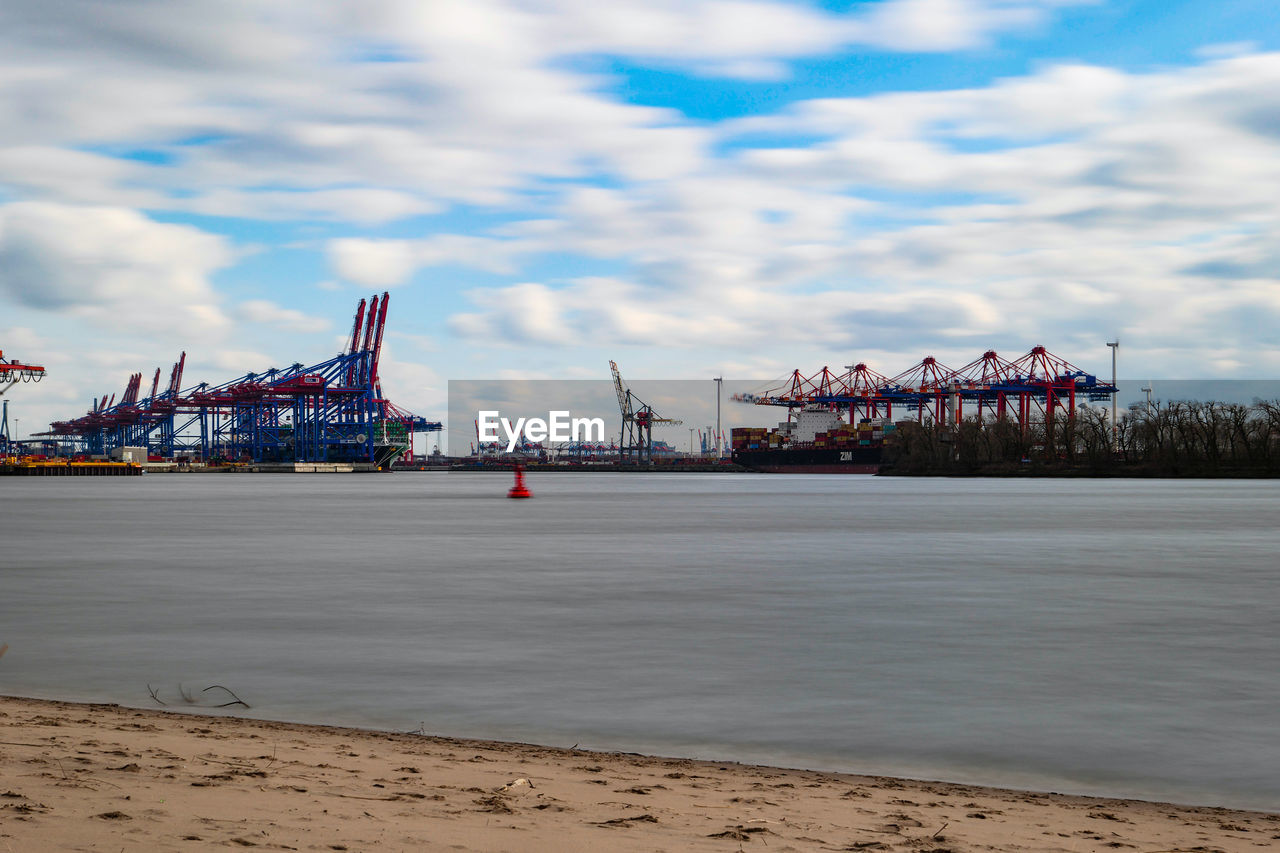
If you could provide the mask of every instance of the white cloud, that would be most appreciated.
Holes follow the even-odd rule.
[[[1028,29],[1044,21],[1053,8],[1070,5],[1084,5],[1089,2],[1017,0],[893,0],[873,5],[854,31],[856,40],[888,49],[923,52],[944,51],[977,47],[986,43],[996,34]]]
[[[566,312],[560,295],[540,283],[524,283],[502,288],[496,292],[484,291],[483,295],[486,300],[491,296],[497,297],[500,307],[490,311],[472,314],[456,314],[450,320],[451,328],[458,334],[497,345],[512,344],[554,345],[579,343],[574,338],[576,330],[566,322]]]
[[[285,330],[306,333],[322,332],[330,328],[332,324],[326,319],[307,315],[295,309],[285,308],[267,300],[249,300],[236,307],[236,317],[249,322],[270,325]]]
[[[392,190],[371,188],[326,189],[311,188],[297,191],[250,191],[212,190],[184,206],[189,210],[213,215],[243,217],[254,219],[316,219],[349,223],[364,226],[379,225],[412,216],[441,212],[442,208],[438,203],[428,201],[411,194]]]
[[[225,373],[242,374],[265,372],[272,367],[279,367],[283,366],[273,362],[272,357],[258,351],[235,349],[222,349],[213,352],[212,355],[202,360]],[[224,376],[218,381],[225,381],[235,377]],[[197,364],[192,366],[197,368],[202,365]]]
[[[418,266],[417,255],[408,241],[392,240],[343,239],[332,242],[330,249],[330,258],[339,276],[349,281],[375,287],[386,287],[404,283]]]
[[[431,367],[418,361],[408,361],[401,359],[394,344],[385,341],[379,363],[379,374],[385,393],[401,408],[428,419],[442,422],[446,421],[448,403],[447,382]]]
[[[228,2],[213,7],[190,0],[163,5],[123,1],[91,8],[65,0],[8,7],[0,34],[0,110],[7,131],[0,149],[0,180],[35,199],[261,218],[308,218],[371,225],[442,210],[448,203],[507,204],[540,178],[585,178],[602,169],[634,181],[678,177],[698,169],[710,136],[673,112],[620,103],[598,90],[601,80],[563,68],[563,60],[577,56],[619,55],[709,74],[752,79],[783,78],[788,59],[827,54],[853,43],[921,50],[974,46],[992,35],[1029,26],[1069,0],[892,0],[838,15],[797,4],[733,0],[624,0],[603,5],[582,0],[451,0],[429,3],[394,0],[328,4]],[[404,62],[361,61],[366,45],[397,54]]]
[[[228,324],[209,282],[209,275],[232,262],[234,256],[224,240],[186,226],[157,223],[132,210],[102,207],[83,207],[33,202],[17,202],[0,206],[0,292],[17,305],[42,311],[71,312],[96,324],[158,332],[217,334]]]
[[[34,353],[45,352],[51,349],[49,339],[30,328],[19,326],[0,327],[0,340],[4,341],[6,361],[45,365],[48,360],[47,356],[35,357]]]
[[[346,238],[331,241],[328,246],[329,260],[340,277],[358,284],[375,287],[392,287],[403,284],[420,268],[441,264],[455,264],[502,273],[513,272],[511,256],[524,247],[516,242],[460,235],[439,235],[421,240]]]
[[[1228,58],[1256,53],[1261,50],[1261,46],[1255,41],[1236,41],[1232,42],[1209,44],[1198,48],[1194,51],[1195,55],[1204,59],[1213,59]]]
[[[435,339],[429,336],[396,331],[388,331],[387,337],[406,341],[412,346],[417,349],[424,352],[436,352],[440,351],[440,345]]]
[[[457,334],[511,341],[649,342],[656,346],[793,347],[807,340],[882,352],[911,351],[919,339],[935,340],[964,356],[990,342],[1015,351],[1039,342],[1092,349],[1106,335],[1120,332],[1152,353],[1147,369],[1189,376],[1233,362],[1263,371],[1280,365],[1280,349],[1257,319],[1275,316],[1280,220],[1270,193],[1280,180],[1280,120],[1273,94],[1280,79],[1280,54],[1233,58],[1187,69],[1138,75],[1082,66],[1059,66],[983,89],[822,100],[798,105],[775,117],[730,123],[728,138],[763,130],[820,134],[828,140],[804,149],[753,149],[749,146],[678,183],[570,190],[552,216],[504,229],[522,240],[520,252],[569,251],[628,261],[634,273],[624,282],[576,281],[560,287],[531,284],[472,293],[479,310],[456,318]],[[523,320],[536,294],[536,317],[555,318],[562,332]],[[1210,338],[1232,342],[1208,359],[1196,354]],[[901,193],[901,201],[861,201],[887,191]]]

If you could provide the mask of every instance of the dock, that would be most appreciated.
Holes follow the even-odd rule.
[[[10,457],[8,460],[0,460],[0,476],[140,476],[143,472],[143,467],[139,463],[98,461],[78,462],[62,460],[23,460]]]

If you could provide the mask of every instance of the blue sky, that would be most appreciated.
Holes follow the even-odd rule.
[[[605,378],[611,357],[633,378],[767,377],[861,360],[892,376],[930,354],[959,365],[992,347],[1013,358],[1038,344],[1098,373],[1109,365],[1105,341],[1120,336],[1123,373],[1156,378],[1274,378],[1280,365],[1276,190],[1280,177],[1280,28],[1272,3],[1123,0],[882,0],[875,2],[376,0],[358,3],[18,2],[0,10],[0,350],[50,367],[46,383],[10,393],[21,434],[84,412],[91,400],[188,353],[188,384],[333,355],[361,297],[387,289],[393,294],[384,371],[388,393],[403,407],[443,419],[449,378]]]

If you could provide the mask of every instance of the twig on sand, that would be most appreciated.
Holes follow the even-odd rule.
[[[329,795],[337,797],[364,800],[377,801],[395,801],[400,799],[398,795],[378,796],[367,796],[329,792],[324,792]]]
[[[228,761],[207,756],[197,756],[198,759],[206,762],[222,764],[228,766],[238,768],[256,769],[255,765],[244,761]]]

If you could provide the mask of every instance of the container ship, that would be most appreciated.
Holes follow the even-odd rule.
[[[795,419],[780,423],[776,429],[758,428],[734,428],[731,433],[732,459],[739,465],[754,470],[771,473],[874,474],[881,468],[885,436],[894,429],[893,422],[865,418],[855,425],[844,422],[838,413],[824,407],[799,410]]]

